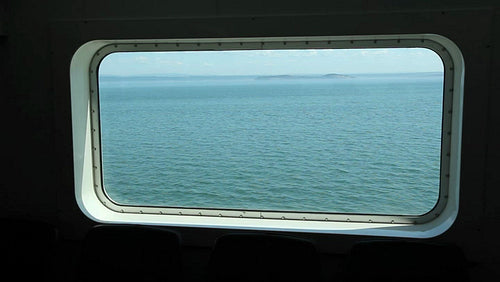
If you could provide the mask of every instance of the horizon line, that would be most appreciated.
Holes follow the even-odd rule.
[[[352,75],[382,75],[405,74],[416,74],[437,73],[444,74],[444,69],[443,71],[403,72],[386,72],[356,73],[321,73],[311,74],[307,73],[303,74],[298,73],[294,74],[287,73],[277,74],[183,74],[179,73],[159,74],[151,73],[153,74],[98,74],[99,76],[108,77],[175,77],[238,77],[255,77],[278,76],[313,76],[336,75],[343,75],[347,76]]]

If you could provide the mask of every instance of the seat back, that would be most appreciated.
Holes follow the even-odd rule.
[[[209,264],[209,281],[215,282],[234,281],[318,281],[320,277],[321,271],[318,254],[312,242],[295,238],[283,236],[258,234],[229,234],[221,237],[217,240],[212,253]]]
[[[446,245],[417,242],[391,241],[370,241],[359,243],[353,246],[345,267],[344,276],[346,281],[437,281],[468,281],[465,258],[461,250],[457,247],[453,245]]]
[[[130,225],[100,225],[91,229],[84,240],[79,273],[80,281],[182,281],[182,264],[181,260],[180,239],[176,233],[159,228]]]

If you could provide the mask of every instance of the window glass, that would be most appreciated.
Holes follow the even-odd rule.
[[[431,210],[437,203],[440,191],[440,173],[444,69],[441,59],[435,52],[425,48],[311,49],[277,50],[132,52],[111,53],[102,60],[98,71],[100,136],[103,187],[108,197],[118,205],[341,213],[407,215],[421,215]]]

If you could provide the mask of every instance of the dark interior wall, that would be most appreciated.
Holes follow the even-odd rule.
[[[53,196],[56,190],[53,181],[55,162],[52,161],[54,155],[52,142],[53,132],[53,123],[52,118],[54,113],[49,90],[50,76],[47,66],[50,64],[47,51],[47,16],[46,12],[47,8],[34,2],[29,5],[16,6],[11,3],[4,3],[6,13],[4,18],[5,28],[5,36],[2,43],[2,63],[6,73],[4,87],[1,91],[7,102],[7,112],[4,121],[9,136],[6,141],[7,145],[4,151],[8,161],[6,167],[4,193],[2,204],[3,213],[26,214],[44,217],[51,217],[55,214],[54,207],[56,200]]]
[[[5,159],[3,188],[0,193],[2,215],[39,218],[52,222],[61,228],[63,238],[79,239],[93,223],[82,214],[76,204],[73,185],[69,66],[73,53],[85,42],[96,39],[222,37],[394,34],[431,33],[443,35],[454,41],[462,51],[466,65],[463,129],[461,189],[459,217],[450,230],[432,241],[454,242],[463,248],[468,258],[480,264],[475,269],[478,279],[497,269],[499,264],[499,233],[494,228],[500,221],[498,164],[500,160],[498,132],[500,128],[499,72],[500,62],[500,14],[497,1],[432,1],[432,5],[425,1],[250,1],[159,1],[149,0],[135,1],[59,0],[45,1],[13,0],[4,3],[0,27],[0,73],[4,80],[1,92],[5,101],[4,118]],[[351,243],[361,237],[308,234],[298,235],[315,239],[323,252],[342,253],[347,251]],[[187,245],[210,245],[224,230],[179,229],[184,236]]]

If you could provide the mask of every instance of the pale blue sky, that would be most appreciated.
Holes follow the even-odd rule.
[[[370,73],[443,72],[443,65],[438,55],[429,49],[421,48],[393,48],[391,49],[318,49],[296,50],[261,50],[239,51],[186,51],[164,52],[137,52],[115,53],[109,55],[103,59],[99,71],[101,75],[247,75],[326,74],[330,73],[347,74]]]

